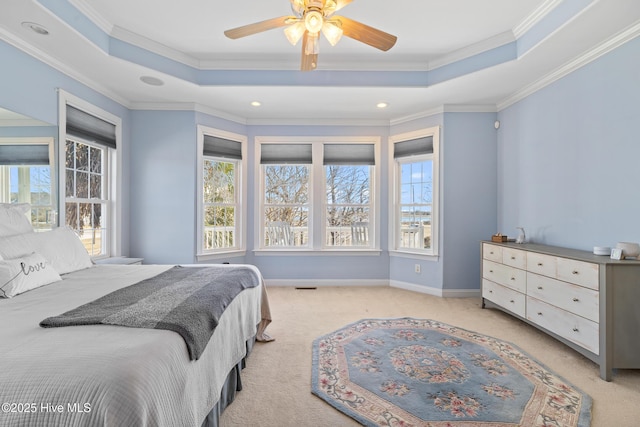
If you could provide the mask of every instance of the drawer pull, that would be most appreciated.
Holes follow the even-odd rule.
[[[492,255],[495,253],[492,251],[490,251],[490,254]]]
[[[573,298],[573,302],[579,302],[579,299],[577,298]]]
[[[537,314],[538,316],[542,316],[543,313],[542,312],[538,312]]]
[[[542,286],[538,286],[537,288],[538,290],[542,290],[544,288]]]
[[[516,280],[515,277],[511,277],[511,280],[514,281]]]
[[[573,330],[575,332],[579,332],[579,329],[576,327],[574,327]]]
[[[515,256],[511,256],[511,259],[514,260],[516,259]]]
[[[542,265],[543,267],[543,263],[539,262],[537,265],[541,267]]]
[[[493,270],[489,270],[490,273],[493,273]]]
[[[515,301],[514,300],[510,300],[510,303],[515,303]]]
[[[579,273],[579,271],[575,270],[573,271],[572,272],[573,275],[578,275]]]

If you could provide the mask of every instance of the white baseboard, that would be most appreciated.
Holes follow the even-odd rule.
[[[480,297],[481,293],[480,289],[444,289],[410,283],[406,282],[391,280],[389,286],[411,291],[435,296],[448,298],[451,297],[463,298],[470,297]]]
[[[388,286],[425,294],[441,297],[456,297],[460,298],[471,297],[480,297],[482,292],[478,289],[449,289],[449,290],[399,281],[380,279],[373,280],[369,279],[265,279],[265,283],[267,287],[290,287],[309,288],[322,287],[377,286]]]
[[[338,287],[361,286],[389,286],[389,281],[385,279],[316,279],[265,279],[265,283],[267,287],[299,287],[303,288],[318,287]]]

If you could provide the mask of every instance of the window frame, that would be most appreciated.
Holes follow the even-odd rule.
[[[381,142],[381,138],[376,136],[344,137],[293,137],[255,136],[255,149],[256,169],[260,172],[255,174],[255,204],[257,213],[254,217],[254,252],[258,255],[275,255],[279,254],[296,255],[348,253],[356,255],[379,255],[381,251],[380,246],[380,218]],[[265,233],[264,220],[265,205],[264,204],[265,178],[262,165],[260,164],[261,147],[266,144],[312,144],[312,161],[310,165],[309,190],[310,209],[308,222],[309,232],[309,241],[307,246],[273,247],[265,247],[263,242]],[[372,170],[370,181],[371,190],[369,239],[372,243],[368,246],[329,246],[325,244],[327,203],[326,202],[326,184],[325,167],[323,163],[324,149],[325,144],[373,144],[375,164],[371,166]]]
[[[59,122],[58,129],[59,133],[58,140],[58,227],[66,224],[65,212],[66,194],[66,155],[67,127],[67,105],[92,115],[115,126],[116,149],[104,146],[107,155],[108,169],[107,173],[108,179],[107,185],[108,189],[107,219],[105,226],[106,232],[106,252],[98,256],[92,256],[94,260],[124,255],[122,250],[123,235],[122,206],[121,200],[123,192],[121,177],[123,173],[122,166],[122,122],[121,118],[61,89],[58,89],[58,110]],[[70,139],[85,143],[92,143],[81,138],[74,137]]]
[[[415,131],[389,136],[389,145],[390,196],[389,213],[390,222],[389,231],[389,252],[391,256],[422,257],[426,259],[437,259],[439,254],[439,245],[440,223],[439,219],[440,191],[439,187],[440,167],[440,127],[436,126]],[[433,160],[432,175],[432,187],[433,185],[431,220],[431,248],[427,249],[400,247],[398,243],[400,235],[401,223],[400,201],[401,193],[401,165],[429,159]],[[406,157],[399,159],[394,159],[394,152],[395,144],[402,142],[425,137],[433,137],[433,153]]]
[[[244,256],[246,252],[247,211],[243,208],[247,205],[247,136],[238,134],[202,125],[197,125],[197,177],[196,240],[197,244],[196,259],[200,261],[212,260],[232,256]],[[235,191],[236,201],[236,244],[233,248],[211,249],[204,249],[204,164],[205,158],[227,162],[237,162],[237,170],[235,175],[236,185]],[[242,159],[235,160],[223,157],[205,156],[203,152],[205,135],[240,142]]]
[[[110,186],[110,161],[109,148],[103,145],[80,138],[67,136],[65,140],[65,155],[66,153],[66,145],[69,141],[75,144],[82,144],[90,148],[103,150],[102,161],[101,174],[102,197],[76,198],[67,197],[66,192],[66,181],[62,183],[65,192],[64,211],[64,223],[66,226],[66,206],[67,202],[105,205],[106,216],[104,224],[105,234],[109,236],[109,228],[112,202],[109,198],[111,193]],[[111,244],[110,239],[108,238],[102,242],[102,250],[100,254],[91,258],[97,259],[107,257],[110,252]],[[65,180],[66,178],[66,170],[68,169],[65,163]],[[91,173],[89,170],[89,180],[91,177]],[[73,168],[74,172],[79,169]]]

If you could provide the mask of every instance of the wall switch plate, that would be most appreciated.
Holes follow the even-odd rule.
[[[415,273],[419,273],[421,272],[421,268],[420,264],[415,264],[414,269]]]

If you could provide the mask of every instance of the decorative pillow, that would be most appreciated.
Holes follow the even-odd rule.
[[[0,237],[2,237],[35,232],[29,218],[25,215],[31,210],[30,204],[26,203],[17,203],[13,204],[3,203],[0,206]]]
[[[41,254],[34,253],[26,257],[0,261],[0,297],[9,298],[27,291],[61,280],[60,276]]]
[[[7,259],[19,258],[31,253],[36,252],[42,255],[60,275],[91,267],[93,263],[87,251],[79,238],[73,230],[67,227],[59,227],[50,231],[29,233],[4,238],[0,238],[0,257]]]

